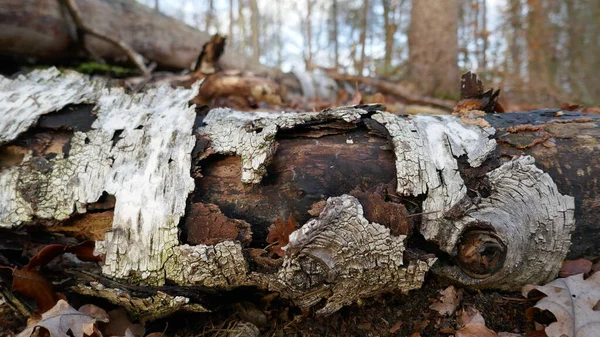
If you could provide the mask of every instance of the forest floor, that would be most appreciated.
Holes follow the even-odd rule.
[[[440,291],[447,287],[432,279],[427,279],[422,289],[412,290],[407,294],[391,293],[374,298],[366,299],[361,303],[346,307],[328,317],[317,317],[314,312],[302,313],[284,300],[256,292],[250,288],[233,293],[236,298],[231,304],[215,313],[189,313],[181,312],[162,319],[146,323],[146,333],[157,332],[164,332],[166,336],[194,337],[199,336],[228,336],[234,324],[241,320],[252,322],[260,327],[261,336],[411,336],[433,337],[453,335],[461,326],[459,317],[463,309],[473,308],[481,313],[488,328],[494,331],[522,334],[528,330],[533,330],[533,324],[526,319],[525,310],[535,304],[516,293],[504,293],[466,289],[462,289],[462,300],[457,304],[456,313],[445,317],[429,307],[440,298]],[[8,307],[0,305],[0,336],[15,336],[25,327],[25,322],[17,318]],[[75,307],[79,304],[93,303],[108,311],[118,307],[105,301],[67,292],[68,301]]]

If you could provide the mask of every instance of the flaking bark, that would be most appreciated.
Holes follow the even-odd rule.
[[[387,291],[417,289],[435,258],[407,252],[404,235],[393,235],[388,227],[366,218],[363,206],[350,194],[355,188],[371,194],[372,188],[396,180],[380,189],[389,202],[403,203],[411,214],[428,211],[419,218],[419,231],[452,258],[469,257],[467,238],[488,236],[485,242],[492,250],[495,267],[487,274],[480,272],[477,263],[459,263],[459,268],[438,264],[439,273],[463,284],[491,288],[514,289],[525,283],[543,282],[554,276],[568,249],[573,222],[573,198],[562,195],[550,176],[535,166],[531,157],[496,158],[494,129],[462,124],[457,117],[398,116],[383,112],[383,106],[370,105],[329,109],[319,112],[248,113],[226,109],[211,110],[199,130],[193,130],[195,114],[188,102],[198,93],[197,85],[190,90],[162,87],[131,95],[114,88],[101,89],[82,77],[83,87],[91,87],[97,118],[88,130],[73,131],[69,152],[50,157],[27,153],[20,164],[1,169],[0,218],[4,227],[12,227],[41,218],[60,220],[85,211],[106,192],[116,198],[112,228],[96,248],[105,256],[104,275],[134,284],[162,285],[169,279],[180,285],[224,289],[247,286],[276,290],[305,309],[327,298],[327,303],[318,312],[326,315],[361,298]],[[243,219],[252,225],[253,243],[258,245],[267,235],[257,220],[259,214],[269,221],[295,213],[304,225],[291,235],[282,265],[274,272],[258,272],[248,261],[245,249],[240,242],[226,241],[211,245],[187,245],[178,237],[178,225],[190,199],[209,198],[229,217]],[[58,109],[63,105],[41,105],[20,119],[8,114],[0,116],[24,125],[33,125],[38,115]],[[64,86],[56,84],[44,88],[47,101],[58,102],[65,96]],[[26,83],[21,83],[23,91],[16,90],[10,94],[12,100],[25,102],[31,91]],[[316,219],[305,214],[315,202],[327,200],[326,206]],[[61,79],[53,69],[30,74],[31,78],[54,76],[57,84]],[[195,142],[197,149],[200,167],[192,167],[191,155]],[[241,155],[241,165],[234,158],[218,159],[213,153]],[[13,140],[27,128],[19,128],[6,133]],[[223,172],[217,169],[230,159],[235,163]],[[233,206],[223,201],[238,193]],[[10,109],[10,102],[0,101],[0,109]],[[191,174],[193,168],[198,174],[196,189]],[[345,168],[343,160],[354,167]],[[260,198],[268,203],[259,206]]]

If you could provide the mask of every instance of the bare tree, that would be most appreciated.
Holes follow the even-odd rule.
[[[306,34],[305,38],[306,44],[306,48],[305,65],[307,70],[311,70],[313,67],[312,61],[313,57],[313,53],[312,42],[313,38],[312,29],[312,14],[313,0],[306,0],[306,8],[307,12],[305,20],[306,30]]]
[[[214,12],[214,1],[212,0],[208,0],[208,9],[206,13],[205,24],[205,31],[208,32],[209,32],[213,24]]]
[[[230,43],[233,42],[234,36],[234,0],[229,0],[229,21],[228,38]]]
[[[338,13],[338,0],[332,0],[330,19],[330,21],[332,24],[332,30],[330,33],[330,41],[332,41],[334,48],[334,67],[337,71],[339,68],[339,42],[338,38],[339,34]]]
[[[418,86],[422,93],[445,97],[455,97],[459,93],[457,84],[460,78],[457,59],[458,51],[458,43],[457,26],[459,11],[459,0],[414,0],[411,12],[411,22],[408,35],[409,49],[409,79]]]
[[[257,0],[250,0],[251,16],[251,31],[252,53],[252,61],[255,63],[259,63],[260,55],[260,44],[259,39],[260,35],[259,26],[260,15],[258,7]]]
[[[360,76],[364,76],[364,71],[366,56],[366,50],[365,52],[366,44],[366,39],[367,35],[368,25],[369,0],[363,0],[363,4],[361,21],[360,44],[361,47],[360,58],[357,68],[357,71]]]
[[[392,68],[392,62],[394,43],[394,36],[397,30],[398,26],[396,22],[396,6],[397,2],[389,0],[382,0],[382,3],[384,11],[384,17],[385,45],[384,68],[383,74],[389,73]],[[400,1],[400,7],[404,1]]]

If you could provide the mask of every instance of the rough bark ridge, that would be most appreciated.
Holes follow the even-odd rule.
[[[533,157],[521,156],[508,162],[487,174],[490,183],[491,195],[465,211],[465,216],[451,226],[441,226],[441,233],[450,237],[455,231],[469,229],[493,228],[500,241],[507,245],[506,256],[501,258],[511,263],[504,263],[500,269],[485,277],[466,275],[461,268],[450,266],[445,267],[444,273],[452,276],[464,284],[482,287],[490,285],[502,289],[515,289],[518,285],[549,282],[555,278],[562,264],[556,262],[564,259],[571,243],[570,235],[575,226],[574,219],[574,198],[560,194],[550,176],[535,166]]]
[[[286,253],[282,268],[278,272],[278,281],[297,294],[294,298],[298,305],[305,308],[313,306],[323,298],[327,298],[327,304],[316,312],[320,314],[329,314],[362,298],[375,295],[387,291],[399,290],[405,292],[420,287],[429,268],[437,259],[431,255],[412,261],[407,267],[403,261],[405,235],[396,236],[390,235],[390,229],[376,223],[369,222],[363,215],[363,208],[356,198],[348,195],[338,197],[328,198],[326,207],[317,218],[311,220],[290,235],[290,243],[285,247]]]

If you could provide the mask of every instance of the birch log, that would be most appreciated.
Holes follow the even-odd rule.
[[[596,189],[583,195],[563,183],[560,189],[549,174],[539,169],[531,155],[501,155],[521,147],[535,157],[535,146],[558,150],[561,142],[572,144],[572,153],[598,149],[598,118],[537,113],[539,125],[511,129],[500,124],[520,117],[508,114],[487,118],[497,129],[483,123],[464,123],[456,116],[403,116],[387,113],[381,105],[344,107],[315,112],[250,113],[218,108],[197,119],[189,102],[199,90],[158,87],[132,96],[117,88],[103,88],[90,82],[94,120],[88,128],[74,129],[69,144],[51,152],[28,146],[27,139],[46,123],[35,126],[35,120],[61,108],[59,97],[71,98],[59,84],[74,77],[49,69],[14,80],[2,79],[6,93],[13,101],[25,102],[42,87],[46,98],[29,109],[36,112],[15,114],[16,107],[4,99],[0,105],[2,125],[22,125],[30,127],[2,128],[0,135],[8,142],[0,150],[17,147],[22,155],[17,164],[0,169],[0,225],[8,229],[50,218],[54,223],[99,206],[94,204],[106,193],[115,196],[113,224],[96,250],[105,256],[103,275],[126,283],[158,286],[170,281],[180,285],[225,290],[247,285],[278,291],[304,309],[325,302],[318,312],[326,315],[363,297],[396,290],[405,291],[419,287],[433,262],[436,272],[466,286],[515,290],[525,283],[542,283],[554,278],[570,246],[575,214],[591,212],[598,190],[596,179],[588,183]],[[207,240],[214,244],[190,244],[184,240],[191,226],[212,226],[211,222],[195,223],[194,209],[218,211],[218,207],[234,224],[250,223],[252,243],[238,241],[238,232],[234,230],[231,239]],[[259,255],[271,222],[291,215],[303,225],[291,234],[282,260]],[[96,284],[79,290],[105,297],[116,293]],[[422,248],[417,233],[440,248],[427,254],[415,251]],[[591,169],[581,167],[580,182],[598,170],[597,159],[590,158]],[[525,130],[543,131],[541,142]],[[571,129],[570,136],[551,131],[563,127]],[[179,309],[190,299],[179,298],[174,302]],[[584,221],[578,225],[590,229],[596,223]],[[199,202],[217,206],[192,207]],[[522,147],[518,142],[534,137]],[[589,244],[590,249],[597,249],[597,241]]]

